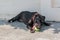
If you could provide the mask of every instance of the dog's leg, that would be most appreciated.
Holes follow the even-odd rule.
[[[27,27],[26,25],[27,29],[30,29],[30,26],[27,25]]]
[[[51,24],[46,22],[43,22],[43,25],[48,26],[52,25]]]
[[[8,20],[8,22],[12,22],[17,21],[19,20],[19,16],[15,16],[17,17],[13,17],[12,19]]]
[[[9,20],[8,21],[8,22],[12,22],[16,21],[15,17]]]

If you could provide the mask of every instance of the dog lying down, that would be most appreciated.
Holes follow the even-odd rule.
[[[42,29],[41,28],[44,23],[45,26],[49,26],[50,24],[45,22],[45,16],[40,15],[38,12],[32,12],[26,11],[22,11],[21,13],[9,20],[8,21],[9,23],[17,21],[22,22],[25,24],[26,24],[26,26],[30,31],[32,33],[36,32],[35,31],[33,28],[34,26],[38,28],[38,29]]]

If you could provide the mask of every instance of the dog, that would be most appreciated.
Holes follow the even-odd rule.
[[[47,26],[49,26],[49,24],[45,22],[45,16],[40,15],[38,12],[31,12],[27,11],[23,11],[16,16],[8,20],[9,23],[17,21],[19,22],[23,22],[30,31],[32,33],[36,32],[35,31],[33,28],[34,26],[38,28],[38,29],[42,29],[41,28],[43,24]]]

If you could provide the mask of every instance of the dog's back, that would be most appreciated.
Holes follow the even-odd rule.
[[[17,21],[24,22],[26,25],[28,22],[32,17],[35,13],[38,13],[36,12],[32,12],[26,11],[22,11],[21,13],[9,20],[8,21],[8,22],[12,22]]]

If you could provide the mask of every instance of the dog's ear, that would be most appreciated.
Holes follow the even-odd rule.
[[[44,20],[45,20],[45,16],[42,16]]]
[[[41,22],[45,22],[45,16],[40,15],[39,17]]]

